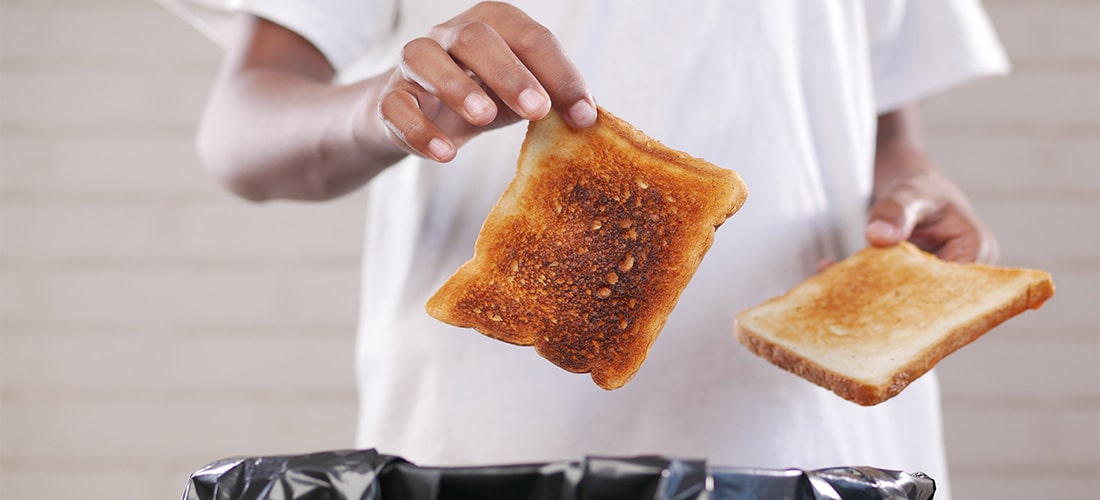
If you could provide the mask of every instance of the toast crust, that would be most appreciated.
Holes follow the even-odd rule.
[[[680,295],[713,242],[715,229],[742,206],[748,194],[741,179],[733,172],[666,147],[600,107],[596,125],[579,131],[568,127],[555,112],[529,126],[517,165],[517,174],[486,219],[475,244],[474,254],[430,299],[425,308],[432,317],[455,326],[473,328],[490,337],[516,345],[534,346],[538,354],[560,367],[574,373],[590,373],[594,383],[607,390],[623,386],[640,367]]]
[[[875,405],[892,398],[950,354],[967,345],[1006,320],[1029,309],[1037,309],[1055,293],[1050,275],[1041,271],[944,262],[906,242],[890,248],[868,248],[800,284],[786,294],[739,313],[735,321],[735,337],[752,352],[786,370],[830,390],[844,398],[864,406]],[[859,370],[859,365],[873,364],[875,369]]]

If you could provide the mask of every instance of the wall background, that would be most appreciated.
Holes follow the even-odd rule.
[[[220,58],[219,50],[156,3],[138,0],[0,0],[0,494],[2,498],[136,499],[179,498],[189,472],[214,459],[236,455],[297,453],[352,446],[355,405],[352,354],[356,316],[362,197],[321,205],[290,203],[248,205],[225,194],[199,167],[192,145],[195,123]],[[1100,9],[1093,0],[990,0],[985,2],[1016,67],[1013,76],[974,83],[924,106],[932,155],[970,194],[978,211],[1000,236],[1004,264],[1043,268],[1054,274],[1059,294],[1042,312],[1026,314],[941,363],[948,448],[957,498],[1094,498],[1100,487]]]

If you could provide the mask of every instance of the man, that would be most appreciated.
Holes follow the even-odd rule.
[[[753,357],[732,339],[733,314],[787,289],[826,263],[868,244],[885,246],[907,239],[947,260],[992,262],[997,246],[958,190],[923,155],[914,105],[919,99],[976,76],[1001,72],[1007,64],[979,4],[972,0],[618,2],[594,1],[483,3],[419,0],[242,1],[236,2],[237,29],[201,126],[199,145],[203,162],[234,191],[251,201],[278,198],[325,200],[369,185],[358,364],[361,409],[358,444],[427,464],[481,464],[578,458],[582,454],[655,454],[704,458],[723,465],[811,468],[855,464],[928,472],[941,483],[940,496],[947,497],[937,385],[930,373],[887,404],[860,408]],[[597,102],[664,143],[738,172],[750,188],[749,202],[724,227],[636,377],[624,388],[608,393],[541,360],[532,352],[438,323],[422,311],[427,298],[471,253],[480,224],[512,176],[523,130],[515,122],[540,119],[555,108],[574,128],[592,125]]]

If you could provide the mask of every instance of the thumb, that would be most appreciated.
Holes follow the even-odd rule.
[[[919,191],[908,185],[902,184],[888,191],[876,199],[870,209],[865,235],[869,244],[880,247],[894,245],[909,238],[918,224],[929,216],[933,210],[933,205],[928,198],[920,195]]]

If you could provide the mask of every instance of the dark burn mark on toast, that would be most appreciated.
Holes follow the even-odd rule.
[[[677,301],[714,239],[714,229],[743,205],[748,191],[735,173],[660,144],[601,108],[596,126],[581,130],[569,128],[555,113],[529,125],[514,179],[484,222],[471,258],[429,299],[425,309],[436,319],[460,327],[471,327],[492,338],[520,345],[534,345],[540,356],[572,372],[589,372],[596,385],[609,390],[623,386],[638,370]]]
[[[666,315],[679,292],[673,285],[692,271],[682,264],[689,232],[701,230],[690,226],[686,216],[704,209],[695,196],[676,198],[662,187],[672,180],[650,173],[648,178],[632,173],[647,170],[606,157],[599,151],[588,151],[598,168],[570,166],[557,156],[551,160],[555,175],[540,175],[530,191],[542,194],[504,223],[502,237],[486,250],[488,261],[493,262],[495,279],[475,284],[456,304],[474,327],[498,339],[521,345],[537,345],[541,355],[568,371],[587,372],[594,366],[622,363],[624,357],[643,355],[653,340],[652,319]]]

